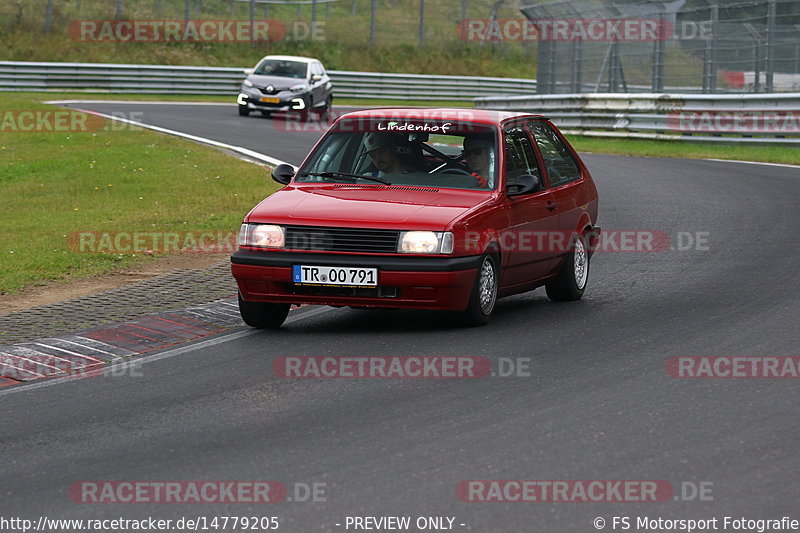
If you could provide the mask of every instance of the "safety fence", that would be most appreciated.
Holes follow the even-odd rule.
[[[598,93],[588,94],[540,95],[476,98],[477,108],[532,112],[547,116],[562,129],[569,132],[592,136],[685,140],[786,143],[800,146],[800,93],[717,95]]]
[[[244,78],[243,68],[69,63],[53,62],[20,62],[0,61],[0,91],[31,91],[178,94],[229,94],[234,97]],[[536,92],[536,81],[527,79],[493,78],[470,76],[447,76],[339,71],[328,71],[334,85],[335,97],[355,97],[360,98],[446,100],[464,101],[471,100],[476,96],[507,95],[524,95]]]

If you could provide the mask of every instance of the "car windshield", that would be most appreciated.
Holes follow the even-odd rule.
[[[496,129],[482,124],[437,120],[375,119],[348,119],[344,118],[332,128],[297,173],[296,182],[328,182],[370,185],[400,185],[479,190],[494,190],[497,185]]]
[[[270,59],[261,62],[254,71],[254,74],[261,75],[273,76],[304,79],[306,77],[307,63],[285,60]]]

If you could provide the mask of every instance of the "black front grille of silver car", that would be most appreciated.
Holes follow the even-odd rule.
[[[272,86],[272,90],[269,90],[265,87],[258,87],[259,91],[266,95],[273,95],[277,94],[283,90],[285,90],[273,87]]]
[[[396,253],[399,231],[393,230],[328,227],[296,226],[286,226],[286,248],[297,250],[344,252],[380,253]]]

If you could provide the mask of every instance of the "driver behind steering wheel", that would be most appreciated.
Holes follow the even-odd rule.
[[[465,137],[463,143],[463,155],[471,175],[476,178],[480,188],[489,188],[493,179],[492,175],[493,147],[494,144],[492,135],[476,135]]]

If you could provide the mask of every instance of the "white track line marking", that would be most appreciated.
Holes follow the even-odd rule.
[[[791,168],[795,168],[800,169],[800,165],[785,164],[765,162],[747,161],[739,160],[713,159],[709,158],[703,160],[709,161],[720,162],[739,163],[757,165],[775,166],[780,167]],[[800,152],[797,156],[800,157]]]
[[[113,373],[116,368],[127,365],[136,364],[144,364],[172,357],[196,350],[205,348],[253,335],[262,331],[257,329],[248,329],[234,332],[186,346],[179,347],[152,355],[126,359],[124,362],[103,366],[104,374]],[[0,397],[21,392],[25,392],[58,384],[80,381],[80,378],[70,377],[57,378],[22,386],[18,386],[8,390],[0,390]],[[289,316],[286,321],[287,324],[335,310],[327,306],[313,310]]]
[[[197,136],[144,123],[89,110],[75,108],[75,110],[92,115],[101,117],[109,120],[113,120],[167,134],[180,137],[197,142],[236,152],[252,159],[276,166],[287,162],[253,151],[249,149],[228,144]]]
[[[235,103],[215,102],[204,102],[176,101],[172,102],[166,101],[150,101],[128,100],[115,100],[89,99],[87,100],[60,100],[44,101],[43,103],[50,105],[94,104],[127,104],[150,105],[177,105],[186,106],[190,105],[211,106],[235,106],[239,105]]]

